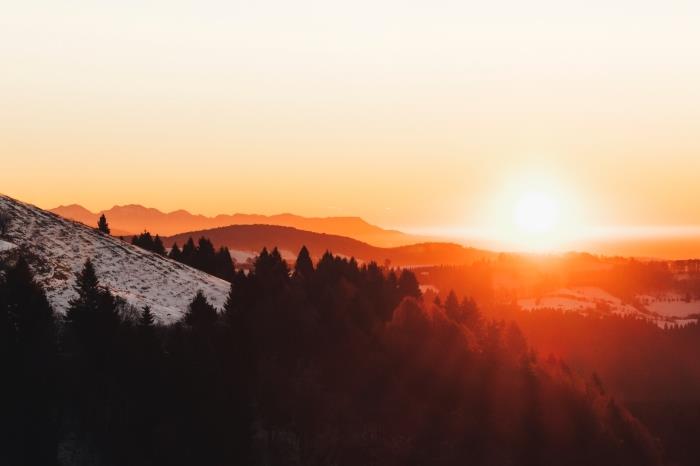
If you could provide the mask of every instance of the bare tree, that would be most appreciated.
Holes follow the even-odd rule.
[[[0,237],[4,236],[6,235],[9,228],[11,222],[11,218],[8,212],[4,210],[0,209]]]

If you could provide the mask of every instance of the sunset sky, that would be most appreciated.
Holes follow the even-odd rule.
[[[201,214],[293,212],[304,215],[358,215],[380,225],[425,231],[496,228],[541,197],[556,204],[556,220],[566,228],[700,226],[700,3],[696,1],[540,1],[530,2],[300,1],[208,2],[162,1],[23,1],[5,5],[0,20],[0,192],[47,208],[76,202],[96,211],[117,204],[138,203],[166,210],[185,209]]]

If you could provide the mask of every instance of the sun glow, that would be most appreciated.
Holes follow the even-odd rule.
[[[485,246],[503,250],[542,252],[558,252],[575,248],[583,225],[583,213],[571,186],[555,173],[551,173],[544,171],[525,171],[505,179],[496,191],[492,191],[488,197],[491,201],[484,204],[481,213],[480,222],[483,227],[482,237],[488,241]]]
[[[557,226],[558,218],[558,206],[555,200],[547,194],[538,192],[533,192],[526,194],[518,200],[515,206],[513,214],[515,224],[523,233],[532,234],[538,234],[549,233]]]

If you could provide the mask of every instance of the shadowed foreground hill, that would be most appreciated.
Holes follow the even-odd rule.
[[[225,246],[234,251],[246,251],[254,253],[265,247],[269,249],[276,247],[290,255],[296,254],[302,246],[306,246],[314,258],[319,258],[327,251],[346,257],[352,257],[365,262],[374,261],[383,265],[387,260],[394,266],[409,266],[438,264],[459,265],[494,256],[490,252],[465,247],[451,243],[423,243],[391,248],[380,248],[348,237],[311,232],[288,227],[269,225],[232,225],[225,227],[184,233],[162,239],[167,247],[171,247],[176,242],[180,247],[191,237],[195,240],[200,237],[207,237],[217,246]]]

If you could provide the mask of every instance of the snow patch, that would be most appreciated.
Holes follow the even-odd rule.
[[[597,310],[622,315],[626,315],[639,313],[639,310],[633,306],[622,302],[622,300],[614,296],[602,289],[594,287],[572,287],[568,288],[563,288],[547,294],[539,298],[531,297],[519,299],[518,303],[522,309],[530,311],[541,309],[556,309],[566,311],[584,311]]]
[[[700,315],[700,301],[694,300],[689,300],[674,293],[668,293],[668,294],[656,296],[646,295],[640,295],[637,298],[649,311],[660,316],[678,318],[684,318],[693,315]]]
[[[652,296],[644,295],[635,297],[635,305],[624,302],[619,298],[602,289],[594,287],[571,287],[561,289],[544,295],[538,298],[530,297],[519,299],[518,304],[523,310],[532,311],[540,309],[555,309],[563,311],[580,312],[584,313],[593,311],[602,313],[618,315],[633,315],[654,321],[657,325],[662,326],[667,323],[675,323],[680,325],[690,322],[694,322],[694,317],[700,315],[700,301],[694,301],[686,302],[678,296]]]
[[[2,240],[0,240],[0,252],[3,252],[11,250],[17,247],[15,244]]]

